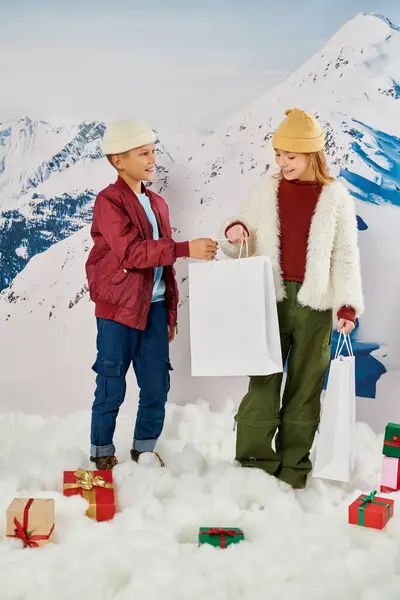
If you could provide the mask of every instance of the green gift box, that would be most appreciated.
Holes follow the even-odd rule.
[[[383,447],[383,455],[390,457],[396,458],[400,458],[400,424],[388,423],[385,430],[385,435]]]
[[[212,528],[206,527],[204,528],[200,528],[199,533],[199,545],[208,544],[215,547],[226,548],[227,546],[244,540],[244,535],[242,530],[238,528]]]

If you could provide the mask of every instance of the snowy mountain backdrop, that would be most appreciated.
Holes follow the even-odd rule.
[[[356,199],[367,309],[354,336],[357,359],[358,416],[380,431],[388,420],[400,420],[397,392],[400,381],[400,323],[397,308],[400,291],[400,275],[397,267],[400,243],[400,28],[381,16],[360,15],[343,27],[318,54],[302,66],[299,70],[244,111],[232,116],[210,135],[177,142],[165,148],[160,131],[158,168],[153,187],[164,195],[170,205],[172,222],[179,240],[205,235],[216,237],[221,221],[241,207],[252,184],[265,172],[274,169],[271,135],[287,109],[296,106],[317,114],[327,131],[327,150],[333,172],[342,179]],[[17,122],[0,124],[0,290],[0,329],[2,405],[7,409],[16,408],[27,412],[68,413],[91,405],[94,379],[90,369],[95,357],[95,323],[85,281],[84,263],[91,244],[88,225],[96,192],[111,181],[115,174],[98,149],[105,123],[83,123],[75,127],[58,127],[24,118]],[[175,371],[171,397],[180,403],[203,397],[216,405],[231,397],[238,404],[247,382],[241,379],[191,379],[188,336],[187,263],[183,260],[177,268],[181,290],[180,333],[172,352]]]

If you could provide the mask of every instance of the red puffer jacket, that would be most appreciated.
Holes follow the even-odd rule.
[[[160,239],[154,241],[152,227],[139,200],[123,179],[119,177],[117,181],[99,193],[95,202],[91,233],[94,243],[86,263],[86,271],[91,299],[96,303],[96,316],[117,321],[125,325],[142,330],[145,329],[151,302],[154,279],[154,267],[160,266],[164,267],[164,278],[166,286],[165,298],[168,310],[168,325],[175,325],[177,320],[178,290],[173,265],[177,258],[189,256],[189,242],[176,243],[172,238],[167,204],[160,196],[144,188],[142,189],[148,196],[159,225]]]

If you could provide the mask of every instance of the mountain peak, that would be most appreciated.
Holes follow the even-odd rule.
[[[343,25],[332,37],[326,46],[337,45],[367,50],[367,48],[373,49],[378,45],[399,38],[396,34],[400,32],[400,26],[397,26],[383,15],[372,13],[358,13],[355,17]]]
[[[32,123],[32,119],[28,116],[26,115],[22,117],[16,122],[21,123],[26,123],[30,124]]]
[[[386,24],[392,29],[395,31],[400,32],[400,26],[396,25],[388,18],[383,15],[376,13],[362,13],[364,17],[365,16],[371,16],[376,18],[380,20]]]

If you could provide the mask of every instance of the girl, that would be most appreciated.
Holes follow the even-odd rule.
[[[303,488],[312,467],[309,456],[320,417],[320,397],[329,363],[332,328],[332,310],[338,317],[338,329],[348,335],[355,327],[355,319],[363,310],[363,303],[356,217],[354,202],[344,186],[329,175],[324,152],[324,135],[320,125],[314,117],[299,109],[285,111],[286,117],[272,137],[279,173],[261,180],[240,217],[232,219],[224,229],[226,240],[220,245],[227,255],[237,258],[243,241],[248,244],[249,255],[265,255],[271,257],[275,283],[283,360],[288,360],[287,379],[281,404],[282,373],[269,376],[251,377],[248,392],[242,401],[236,416],[237,428],[236,459],[243,466],[258,467],[296,488]],[[275,451],[271,444],[276,433]]]

